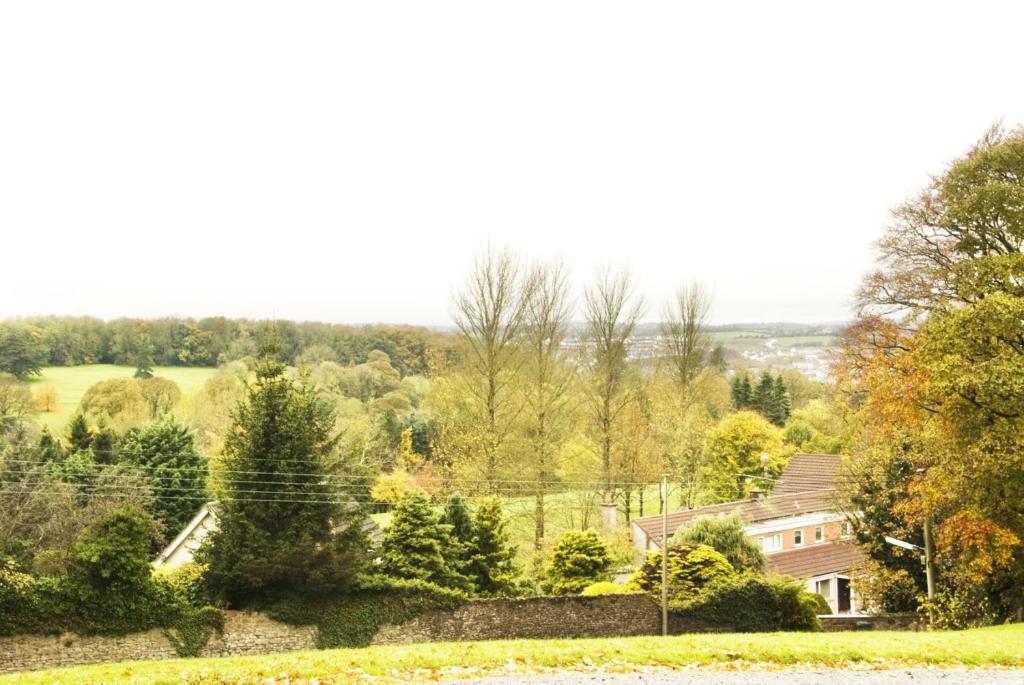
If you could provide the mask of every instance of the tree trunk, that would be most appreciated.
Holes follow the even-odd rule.
[[[536,494],[535,501],[535,549],[540,550],[543,544],[543,540],[545,533],[545,517],[543,484],[540,484],[539,488]]]

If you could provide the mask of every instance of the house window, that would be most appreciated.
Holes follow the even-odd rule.
[[[776,535],[762,536],[760,539],[762,550],[767,553],[782,550],[782,534],[774,534]]]
[[[851,534],[851,531],[849,522],[841,522],[841,538],[849,538]]]
[[[794,546],[802,546],[804,541],[803,540],[803,530],[796,530],[794,533]]]
[[[824,530],[822,526],[819,526],[814,528],[814,539],[816,543],[823,542],[824,538]]]
[[[823,579],[815,582],[815,592],[821,595],[827,599],[831,598],[831,579]]]

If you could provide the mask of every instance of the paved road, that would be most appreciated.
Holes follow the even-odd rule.
[[[907,669],[880,671],[852,671],[837,669],[820,670],[747,671],[737,672],[705,670],[701,671],[681,671],[661,670],[629,674],[570,672],[548,675],[518,675],[498,676],[459,681],[452,681],[451,685],[817,685],[1024,685],[1024,670]]]

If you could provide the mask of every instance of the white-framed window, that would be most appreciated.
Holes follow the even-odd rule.
[[[761,536],[760,540],[762,551],[767,553],[782,550],[782,535],[780,534]]]
[[[851,535],[851,530],[850,523],[843,521],[841,525],[840,533],[842,538],[849,538]]]
[[[815,582],[815,592],[821,595],[827,599],[831,599],[831,579],[826,578]]]
[[[804,542],[803,530],[802,529],[794,531],[794,546],[803,546]]]
[[[814,530],[814,542],[819,543],[824,541],[824,530],[823,526],[817,526]]]

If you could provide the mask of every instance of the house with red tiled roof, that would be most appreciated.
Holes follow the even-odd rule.
[[[770,495],[756,494],[749,499],[706,506],[669,513],[665,527],[669,539],[679,530],[701,517],[737,515],[747,534],[759,544],[765,555],[769,572],[797,577],[805,582],[808,589],[825,597],[834,613],[857,613],[860,605],[856,593],[850,589],[849,570],[864,558],[862,552],[852,543],[849,524],[837,500],[837,483],[842,458],[837,455],[799,454],[793,457],[781,475]],[[663,521],[661,515],[634,519],[631,524],[634,543],[640,552],[659,550],[663,544]]]

